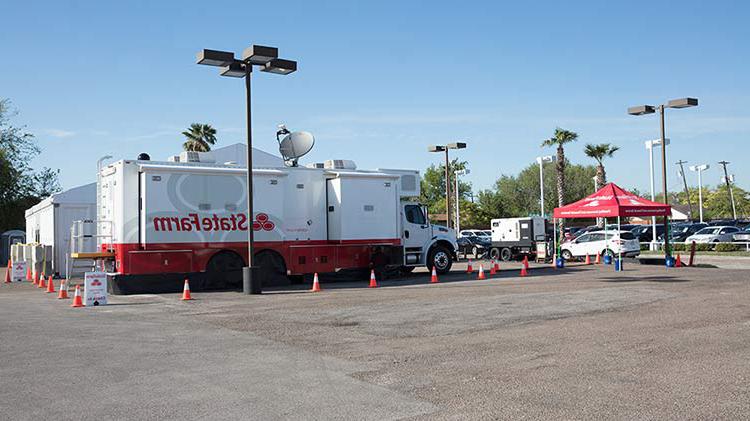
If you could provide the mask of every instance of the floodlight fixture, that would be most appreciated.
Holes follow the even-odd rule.
[[[197,53],[196,62],[198,64],[215,66],[222,67],[230,65],[231,63],[235,61],[234,54],[231,52],[220,51],[216,50],[204,49]]]

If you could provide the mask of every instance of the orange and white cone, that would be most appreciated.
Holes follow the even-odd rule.
[[[500,270],[499,263],[496,261],[494,261],[493,267],[496,272]]]
[[[528,273],[526,266],[522,266],[521,268],[520,275],[521,277],[525,277],[529,274]]]
[[[524,256],[523,262],[522,262],[525,268],[528,270],[529,266],[528,256]]]
[[[437,275],[436,268],[433,266],[432,270],[430,283],[439,283],[438,277]]]
[[[4,283],[11,283],[10,277],[10,273],[12,269],[12,264],[10,259],[9,258],[8,263],[7,270],[6,270]]]
[[[54,284],[52,276],[50,275],[47,282],[47,287],[46,292],[49,293],[55,293]]]
[[[82,299],[80,289],[80,285],[76,285],[76,287],[74,295],[73,302],[70,307],[84,307],[84,305]]]
[[[471,259],[468,260],[467,273],[473,273],[473,268]]]
[[[601,264],[601,255],[598,253],[597,253],[595,261],[595,264]]]
[[[183,291],[183,294],[181,300],[185,301],[189,300],[193,300],[191,296],[191,293],[189,285],[188,279],[185,279]]]
[[[680,253],[677,253],[677,258],[674,262],[674,267],[679,268],[683,267],[682,266],[682,260],[680,257]]]
[[[65,279],[61,279],[60,283],[59,291],[57,299],[68,299],[68,290],[67,283]]]
[[[496,264],[493,259],[490,263],[490,274],[491,276],[495,275],[497,271]]]
[[[374,271],[375,270],[371,270],[369,285],[369,288],[377,288],[378,286]]]
[[[479,280],[483,280],[486,279],[484,272],[483,265],[481,264],[479,265],[478,278]]]
[[[314,276],[313,281],[313,285],[311,291],[312,292],[319,292],[323,289],[321,289],[317,273],[315,273]]]
[[[43,277],[39,277],[37,287],[41,289],[47,288],[46,287],[46,282],[44,278]],[[38,273],[36,276],[38,277]]]
[[[34,282],[33,281],[32,275],[31,271],[31,268],[29,267],[27,267],[26,280]]]
[[[585,259],[585,263],[586,265],[590,265],[592,264],[591,260],[590,255],[587,254]]]

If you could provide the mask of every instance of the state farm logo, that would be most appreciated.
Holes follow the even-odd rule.
[[[256,220],[253,221],[252,226],[254,231],[258,231],[262,230],[267,231],[271,231],[275,228],[275,224],[269,220],[269,216],[264,213],[260,213],[256,215]]]
[[[95,279],[89,284],[92,286],[101,286],[102,284],[99,280]]]

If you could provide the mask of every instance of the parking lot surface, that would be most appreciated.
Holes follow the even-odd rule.
[[[510,264],[496,277],[480,281],[458,269],[431,285],[426,271],[381,283],[378,289],[365,288],[368,281],[324,283],[322,293],[308,293],[309,285],[271,290],[260,296],[247,296],[236,292],[194,293],[195,301],[181,302],[177,294],[112,297],[108,307],[75,309],[28,284],[0,284],[0,373],[5,385],[0,392],[0,418],[23,419],[489,419],[748,419],[750,412],[750,276],[746,270],[711,268],[673,269],[627,264],[625,273],[615,273],[611,266],[572,266],[562,270],[536,268],[525,279],[518,276],[520,265]]]

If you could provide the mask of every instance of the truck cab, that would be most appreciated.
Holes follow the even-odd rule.
[[[430,271],[434,267],[437,273],[442,274],[449,272],[452,265],[455,260],[458,247],[456,240],[456,234],[455,230],[439,225],[430,224],[426,206],[415,202],[402,202],[401,215],[402,235],[402,243],[404,247],[404,263],[403,270],[409,272],[417,266],[425,265]]]

